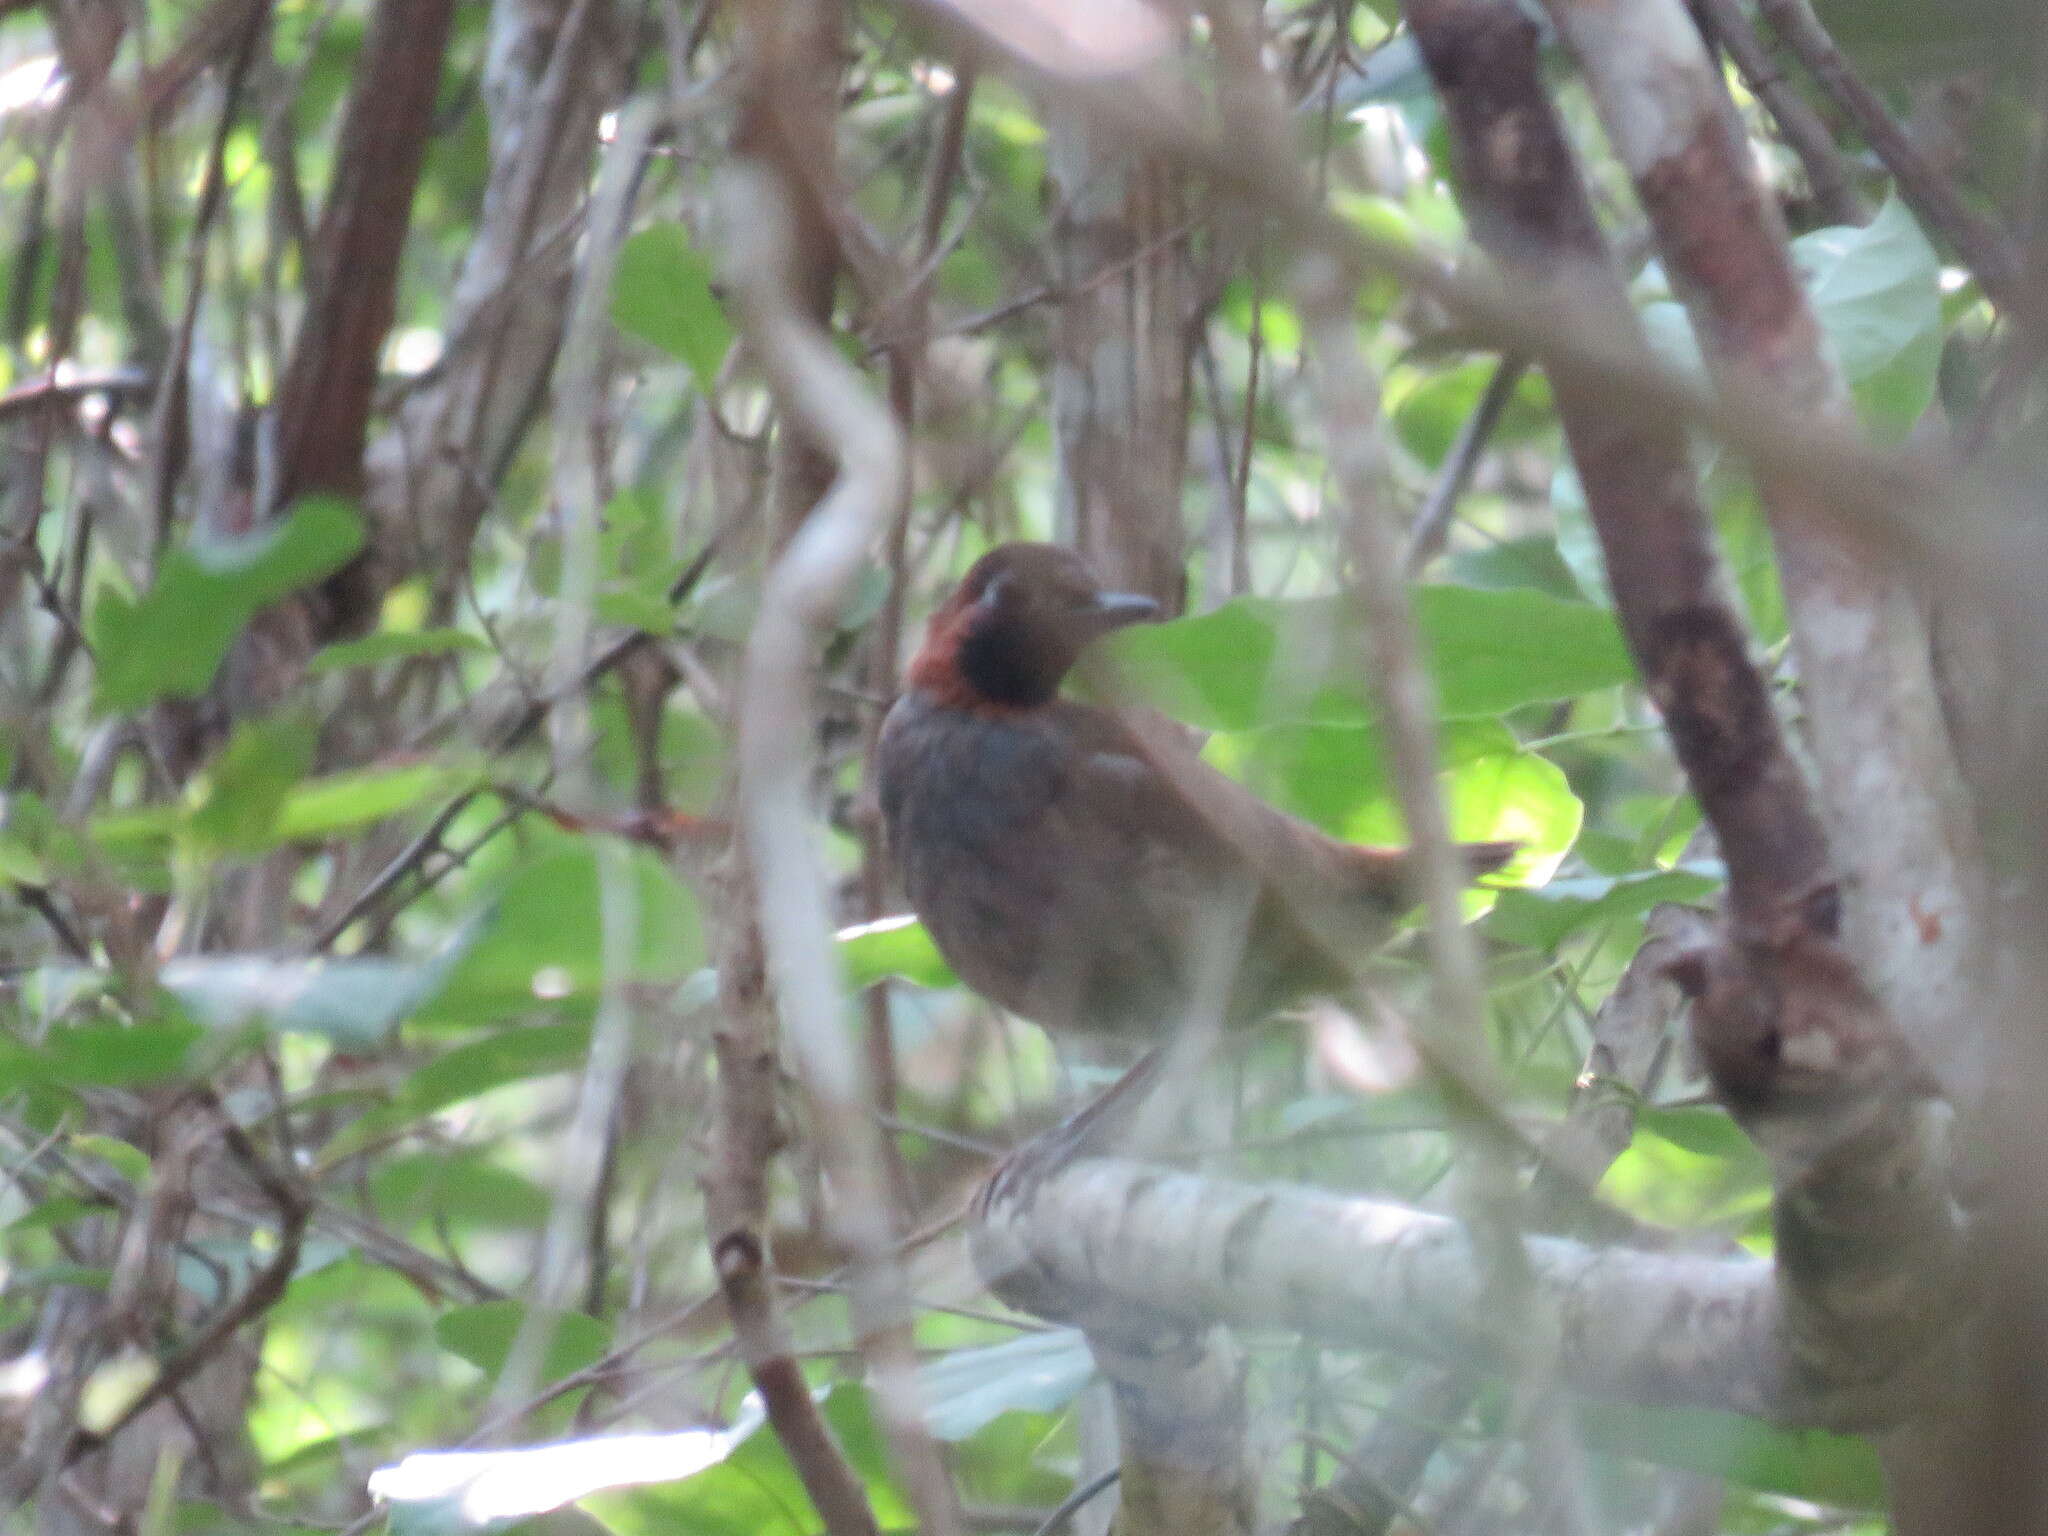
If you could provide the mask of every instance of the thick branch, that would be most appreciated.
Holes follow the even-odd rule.
[[[342,129],[335,179],[314,247],[323,269],[314,287],[319,302],[302,323],[282,384],[278,406],[278,502],[315,489],[354,495],[362,490],[368,423],[382,346],[395,314],[397,284],[415,189],[424,160],[454,7],[453,0],[383,0],[376,11]],[[331,625],[350,629],[368,615],[355,611],[368,593],[346,593],[346,583],[329,589],[343,610],[328,616]]]
[[[1771,1160],[1777,1184],[1781,1274],[1788,1288],[1787,1343],[1803,1359],[1826,1357],[1889,1374],[1902,1356],[1925,1350],[1949,1319],[1958,1233],[1943,1185],[1946,1158],[1924,1078],[1892,1019],[1832,941],[1838,908],[1824,837],[1719,574],[1685,446],[1675,428],[1616,422],[1575,364],[1546,358],[1630,643],[1729,864],[1733,933],[1702,923],[1667,966],[1694,999],[1693,1034],[1718,1089]],[[1410,0],[1407,9],[1447,108],[1474,231],[1512,275],[1540,289],[1565,288],[1595,327],[1640,343],[1633,313],[1606,254],[1559,122],[1541,88],[1532,25],[1511,8],[1476,0]],[[1881,1334],[1872,1331],[1871,1305],[1887,1310]]]
[[[1608,409],[1607,383],[1548,350],[1542,354],[1609,570],[1622,624],[1647,690],[1662,711],[1677,755],[1722,846],[1735,912],[1764,915],[1797,902],[1828,876],[1827,841],[1775,714],[1715,550],[1681,425],[1619,418]],[[1598,333],[1638,350],[1646,345],[1538,75],[1533,25],[1510,9],[1475,0],[1410,0],[1405,9],[1438,86],[1452,130],[1459,185],[1475,235],[1506,271],[1564,296]]]
[[[1866,980],[1931,1069],[1966,1104],[1981,1088],[1980,928],[1985,908],[1983,861],[1939,706],[1924,618],[1893,559],[1829,525],[1830,494],[1808,481],[1765,469],[1759,487],[1778,552],[1832,841],[1847,866],[1846,938]],[[1825,357],[1819,325],[1794,267],[1777,207],[1761,185],[1731,103],[1680,0],[1646,0],[1620,8],[1578,0],[1548,0],[1549,9],[1583,69],[1604,124],[1649,214],[1665,262],[1725,391],[1765,390],[1806,421],[1847,423],[1852,420],[1843,383]]]
[[[1521,1310],[1499,1306],[1487,1283],[1485,1262],[1462,1223],[1389,1203],[1295,1188],[1235,1183],[1107,1159],[1077,1162],[1040,1180],[1020,1180],[995,1194],[972,1236],[977,1266],[1015,1306],[1112,1331],[1135,1313],[1172,1324],[1296,1331],[1328,1345],[1387,1349],[1484,1369],[1520,1368],[1530,1349]],[[1534,1235],[1525,1241],[1539,1309],[1558,1320],[1554,1356],[1540,1367],[1572,1391],[1626,1402],[1718,1408],[1807,1425],[1862,1426],[1891,1422],[1914,1411],[1919,1402],[1872,1379],[1861,1357],[1790,1349],[1780,1291],[1769,1261],[1632,1251]]]

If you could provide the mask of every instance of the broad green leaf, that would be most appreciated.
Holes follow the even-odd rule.
[[[390,1102],[379,1106],[343,1128],[321,1152],[318,1161],[323,1168],[440,1110],[513,1082],[575,1070],[582,1064],[589,1046],[589,1026],[584,1023],[571,1023],[507,1028],[454,1048],[409,1075]]]
[[[457,1021],[494,1018],[544,1002],[590,996],[605,982],[675,983],[702,964],[703,947],[694,898],[662,858],[650,850],[565,836],[548,839],[553,847],[513,875],[492,902],[479,936],[427,1013],[434,1019]],[[621,975],[605,977],[601,881],[617,876],[619,920],[629,928]]]
[[[149,1156],[136,1146],[112,1136],[87,1132],[67,1138],[67,1148],[75,1155],[96,1158],[107,1163],[132,1184],[140,1186],[148,1179],[151,1166]]]
[[[1402,445],[1430,468],[1440,467],[1465,423],[1472,417],[1500,364],[1497,358],[1481,357],[1447,368],[1430,368],[1391,406],[1391,422]],[[1512,446],[1553,425],[1555,420],[1548,384],[1541,372],[1528,371],[1516,382],[1490,441],[1497,446]]]
[[[1243,779],[1268,800],[1349,841],[1395,845],[1407,841],[1378,731],[1368,725],[1293,724],[1213,738],[1205,754],[1223,770]],[[1542,882],[1569,849],[1583,820],[1583,808],[1562,771],[1546,759],[1524,750],[1503,724],[1482,720],[1454,722],[1443,731],[1440,743],[1444,794],[1452,835],[1462,840],[1510,839],[1524,845],[1506,878]]]
[[[58,1088],[126,1087],[176,1078],[185,1072],[194,1047],[205,1032],[191,1021],[175,1018],[150,1019],[130,1024],[93,1017],[82,1022],[53,1024],[34,1045],[0,1034],[0,1081],[13,1086],[39,1085]]]
[[[493,1377],[501,1371],[528,1311],[525,1302],[505,1298],[447,1310],[435,1320],[437,1342]],[[598,1361],[610,1347],[611,1329],[608,1323],[579,1312],[565,1312],[555,1318],[536,1384],[550,1383]]]
[[[1739,1415],[1696,1409],[1661,1408],[1580,1402],[1572,1414],[1588,1448],[1696,1471],[1747,1487],[1835,1508],[1882,1509],[1887,1501],[1882,1474],[1874,1449],[1863,1439],[1816,1430],[1785,1429]]]
[[[913,916],[901,915],[841,929],[836,936],[849,990],[861,990],[888,977],[900,977],[927,988],[945,988],[959,985],[957,977],[940,954],[923,925]]]
[[[724,1459],[675,1483],[602,1493],[582,1501],[581,1507],[598,1517],[616,1536],[669,1536],[680,1531],[695,1536],[814,1536],[824,1527],[774,1434],[754,1428],[739,1436]],[[892,1480],[885,1445],[871,1414],[867,1394],[857,1386],[841,1385],[824,1394],[822,1412],[867,1494],[880,1528],[886,1531],[910,1530],[916,1518]]]
[[[1942,343],[1938,256],[1903,203],[1893,196],[1866,227],[1840,226],[1815,231],[1794,241],[1793,254],[1806,279],[1814,309],[1867,426],[1887,440],[1898,441],[1915,425],[1933,398]]]
[[[972,1435],[1001,1414],[1017,1410],[1047,1412],[1064,1407],[1095,1374],[1095,1366],[1083,1333],[1072,1328],[1022,1334],[1013,1340],[982,1348],[957,1350],[922,1367],[918,1377],[929,1430],[942,1441],[959,1441]]]
[[[315,749],[315,732],[310,722],[285,716],[243,721],[218,756],[197,776],[189,793],[183,831],[193,844],[208,853],[253,853],[274,844],[273,830],[287,794],[311,768]]]
[[[1344,720],[1372,707],[1364,638],[1355,615],[1334,599],[1284,600],[1245,598],[1197,617],[1125,631],[1110,643],[1134,683],[1168,712],[1203,728],[1232,730],[1289,720]],[[1495,715],[1529,703],[1552,701],[1627,682],[1634,673],[1613,617],[1599,608],[1526,588],[1494,590],[1439,585],[1420,588],[1415,595],[1416,616],[1445,717]]]
[[[501,1228],[537,1230],[545,1221],[551,1204],[547,1192],[528,1178],[485,1157],[438,1150],[385,1159],[369,1182],[375,1207],[384,1221],[396,1223],[434,1219]]]
[[[701,392],[710,393],[732,340],[732,327],[712,288],[713,265],[709,257],[695,248],[685,227],[672,222],[654,225],[631,236],[621,248],[613,286],[611,315],[618,328],[649,342],[688,365]]]
[[[1573,934],[1599,923],[1635,917],[1661,902],[1697,903],[1717,892],[1723,880],[1718,866],[1699,865],[1616,877],[1597,875],[1575,876],[1552,880],[1540,889],[1505,890],[1486,924],[1489,935],[1503,941],[1548,951]]]
[[[284,798],[270,836],[277,842],[324,839],[352,831],[405,812],[429,800],[439,801],[481,782],[481,771],[455,763],[440,761],[385,768],[370,768],[313,779],[294,787]]]
[[[1771,1199],[1770,1170],[1762,1155],[1724,1112],[1711,1108],[1647,1111],[1638,1115],[1635,1139],[1603,1176],[1600,1192],[1624,1210],[1651,1222],[1683,1229],[1740,1222],[1767,1213]]]
[[[372,665],[389,660],[444,655],[462,651],[489,651],[489,645],[478,636],[454,628],[427,628],[423,629],[381,631],[358,639],[329,645],[314,655],[308,665],[309,674],[320,675],[354,667]]]
[[[1579,601],[1585,596],[1572,570],[1561,557],[1557,541],[1549,536],[1535,535],[1508,540],[1452,555],[1445,564],[1450,577],[1462,586],[1485,589],[1531,588],[1566,601]]]
[[[192,698],[205,692],[233,640],[258,609],[337,569],[362,548],[362,520],[349,504],[326,497],[304,500],[287,518],[247,537],[215,543],[189,545],[166,556],[148,593],[132,600],[108,589],[98,594],[90,617],[96,668],[96,704],[103,711],[129,711],[163,697]]]

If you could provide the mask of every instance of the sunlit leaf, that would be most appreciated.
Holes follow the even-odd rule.
[[[686,1530],[693,1536],[813,1536],[825,1528],[775,1435],[757,1430],[742,1434],[722,1461],[678,1482],[593,1495],[581,1504],[618,1536],[666,1536]],[[887,1451],[864,1390],[843,1384],[823,1395],[823,1414],[862,1485],[882,1530],[906,1530],[915,1526],[914,1516],[891,1477]]]
[[[1205,754],[1226,771],[1244,779],[1270,801],[1349,841],[1392,845],[1407,841],[1379,734],[1372,726],[1296,723],[1212,738]],[[1507,728],[1493,721],[1462,721],[1444,729],[1441,745],[1443,791],[1453,836],[1465,840],[1513,840],[1523,849],[1501,879],[1541,883],[1571,846],[1585,813],[1562,771],[1547,760],[1523,749]]]
[[[842,929],[836,936],[848,987],[857,991],[889,977],[899,977],[928,988],[957,987],[958,980],[917,918],[903,914]]]
[[[1719,867],[1701,865],[1668,870],[1657,869],[1623,876],[1586,875],[1554,879],[1540,889],[1504,891],[1495,910],[1488,919],[1487,932],[1500,940],[1546,950],[1593,925],[1638,916],[1661,902],[1697,903],[1710,898],[1719,888],[1723,879]]]

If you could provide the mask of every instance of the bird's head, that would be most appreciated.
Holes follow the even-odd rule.
[[[1160,606],[1148,596],[1104,589],[1084,561],[1070,550],[1048,544],[1011,542],[988,552],[971,568],[960,585],[932,617],[924,643],[908,669],[910,683],[947,702],[970,707],[1027,708],[1052,701],[1068,671],[1089,643],[1115,628],[1159,618]]]

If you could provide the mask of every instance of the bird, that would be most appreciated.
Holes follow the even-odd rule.
[[[877,788],[885,835],[909,903],[952,970],[973,991],[1054,1034],[1157,1044],[1204,1006],[1228,1029],[1242,1029],[1318,995],[1343,999],[1355,985],[1357,965],[1381,947],[1421,894],[1410,850],[1347,844],[1272,806],[1200,760],[1198,744],[1175,722],[1061,697],[1062,683],[1088,646],[1111,631],[1162,617],[1152,598],[1106,588],[1077,553],[1053,544],[1010,542],[987,551],[932,616],[878,737]],[[1517,843],[1461,844],[1465,866],[1474,878],[1508,863]]]

